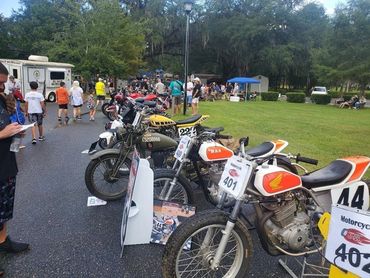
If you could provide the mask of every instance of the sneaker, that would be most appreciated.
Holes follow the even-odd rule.
[[[82,120],[82,118],[81,117],[77,117],[77,120]]]
[[[19,253],[25,251],[29,249],[29,244],[25,243],[16,242],[11,240],[9,236],[7,236],[5,241],[4,242],[0,244],[0,252],[13,253]]]
[[[45,137],[44,136],[40,136],[38,140],[41,141],[45,141]]]
[[[62,118],[60,117],[58,117],[58,122],[61,123],[62,122]]]
[[[32,144],[36,144],[37,142],[35,138],[33,139],[32,140]]]
[[[94,117],[92,117],[91,120],[94,121],[95,121]]]
[[[24,145],[21,145],[20,144],[19,149],[23,149],[27,146]]]

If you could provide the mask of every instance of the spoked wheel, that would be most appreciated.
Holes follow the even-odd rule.
[[[161,195],[162,190],[164,190],[167,183],[170,187],[170,182],[174,179],[175,171],[171,169],[156,169],[154,172],[154,199],[162,200],[184,204],[192,204],[194,201],[193,192],[190,184],[188,180],[184,177],[180,175],[176,183],[172,188],[169,198],[162,198]]]
[[[252,243],[250,235],[246,227],[238,221],[232,231],[223,254],[218,269],[212,269],[211,265],[225,229],[227,221],[227,215],[219,211],[205,211],[195,215],[179,226],[171,236],[166,245],[163,257],[162,266],[162,273],[164,278],[181,277],[239,277],[247,277],[249,262],[252,252]]]
[[[127,158],[126,160],[121,162],[117,175],[115,177],[113,174],[114,165],[116,164],[119,156],[118,154],[107,154],[91,161],[87,167],[85,173],[85,182],[87,187],[91,194],[103,200],[109,201],[121,199],[125,194],[127,190],[130,168],[131,164],[131,160]]]

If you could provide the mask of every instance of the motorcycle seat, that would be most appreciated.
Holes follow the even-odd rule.
[[[143,104],[145,106],[147,106],[151,108],[157,107],[155,106],[157,105],[155,101],[144,101]]]
[[[303,186],[309,189],[314,188],[336,184],[344,180],[352,170],[352,166],[349,162],[341,160],[335,160],[325,167],[310,173],[301,177],[302,182]]]
[[[199,120],[202,116],[203,115],[198,114],[196,115],[195,115],[189,118],[182,120],[176,121],[176,124],[179,125],[186,124],[190,124],[195,122]]]
[[[135,102],[140,103],[142,103],[146,100],[142,97],[140,98],[135,99]]]
[[[249,156],[257,157],[265,154],[269,152],[274,148],[274,144],[270,142],[265,142],[257,146],[246,151],[246,154],[251,155]]]
[[[225,130],[224,129],[223,127],[218,127],[216,128],[204,128],[205,133],[206,132],[209,132],[217,134]]]

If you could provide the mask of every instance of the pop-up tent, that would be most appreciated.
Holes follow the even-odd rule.
[[[232,83],[247,84],[245,83],[252,84],[256,84],[260,83],[260,80],[254,79],[255,78],[241,77],[234,77],[234,78],[227,80],[227,82]]]
[[[227,82],[232,83],[245,84],[246,93],[247,94],[247,88],[248,84],[259,84],[261,83],[260,80],[254,79],[255,78],[243,77],[234,77],[234,78],[227,80]],[[259,93],[261,93],[261,90],[259,85]],[[244,95],[246,101],[247,100],[247,96],[246,94],[245,96]],[[249,90],[250,92],[250,88],[249,86]]]

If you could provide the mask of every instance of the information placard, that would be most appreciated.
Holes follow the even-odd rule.
[[[340,205],[332,205],[331,218],[325,256],[331,263],[343,269],[351,272],[362,277],[370,277],[370,212],[368,211],[360,210]]]

